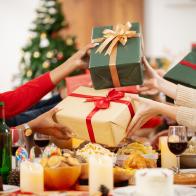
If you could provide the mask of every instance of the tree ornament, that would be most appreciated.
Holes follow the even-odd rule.
[[[54,14],[58,13],[57,12],[55,8],[49,8],[48,12],[53,15]]]
[[[39,47],[40,45],[40,48],[45,48],[49,46],[49,40],[47,38],[46,33],[41,33],[40,38],[41,38],[40,43]]]
[[[28,70],[26,73],[26,76],[29,78],[31,78],[32,74],[32,70]]]
[[[55,5],[55,1],[47,1],[46,4],[48,6],[54,6]]]
[[[40,36],[41,39],[45,39],[47,36],[45,32],[42,32]]]
[[[61,61],[62,60],[64,59],[64,56],[62,52],[59,52],[57,55],[57,60]]]
[[[49,68],[50,64],[50,62],[49,61],[45,61],[42,65],[42,67],[46,69]]]
[[[69,37],[69,38],[66,39],[66,44],[70,46],[73,45],[73,39]]]
[[[47,51],[46,57],[48,58],[52,58],[54,56],[54,52],[50,51],[48,53]]]
[[[40,53],[37,51],[36,50],[33,54],[34,59],[35,58],[39,58],[40,57]]]
[[[49,21],[49,24],[53,24],[55,21],[56,20],[51,18]]]
[[[50,61],[54,64],[55,64],[59,61],[55,58],[54,58]]]
[[[47,17],[43,19],[43,23],[46,24],[50,23],[51,19],[50,17]]]

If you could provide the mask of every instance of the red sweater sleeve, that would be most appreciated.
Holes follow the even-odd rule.
[[[32,80],[12,91],[4,92],[5,93],[0,93],[0,101],[3,101],[5,104],[5,108],[4,106],[5,112],[5,118],[7,119],[16,115],[26,110],[32,106],[40,100],[40,99],[54,88],[54,85],[51,80],[49,72],[48,72]],[[0,114],[1,116],[1,111]]]

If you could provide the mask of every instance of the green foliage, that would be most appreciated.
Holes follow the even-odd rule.
[[[61,4],[56,0],[40,0],[40,4],[37,10],[36,9],[37,16],[33,23],[33,27],[29,30],[31,31],[31,35],[26,46],[22,48],[22,55],[20,63],[21,77],[21,82],[23,83],[32,79],[44,73],[53,69],[62,63],[72,55],[77,50],[76,47],[75,36],[67,36],[63,38],[58,35],[59,30],[65,28],[69,28],[67,23],[65,20],[63,15],[61,11]],[[79,70],[72,74],[79,74],[81,70]]]

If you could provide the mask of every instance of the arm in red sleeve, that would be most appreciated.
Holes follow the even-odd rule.
[[[3,101],[5,104],[5,108],[4,106],[5,112],[5,118],[9,118],[14,116],[26,110],[35,104],[44,96],[54,88],[54,84],[52,82],[50,77],[50,73],[46,73],[42,75],[41,76],[34,79],[21,86],[15,90],[2,93],[0,93],[0,101]]]

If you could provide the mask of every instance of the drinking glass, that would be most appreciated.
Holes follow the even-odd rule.
[[[12,158],[13,162],[12,164],[13,168],[14,168],[18,169],[19,165],[19,164],[15,156],[16,156],[16,150],[20,147],[25,147],[25,143],[23,135],[23,129],[15,128],[10,128],[12,135],[12,152],[13,160]]]
[[[184,126],[171,126],[169,127],[168,138],[168,145],[169,149],[172,153],[176,155],[177,159],[177,168],[176,172],[179,173],[180,167],[180,155],[186,150],[188,142],[187,139],[187,134],[186,127]]]
[[[39,147],[42,151],[43,152],[45,147],[50,143],[50,136],[38,133],[35,133],[34,136],[34,141],[35,145]]]

